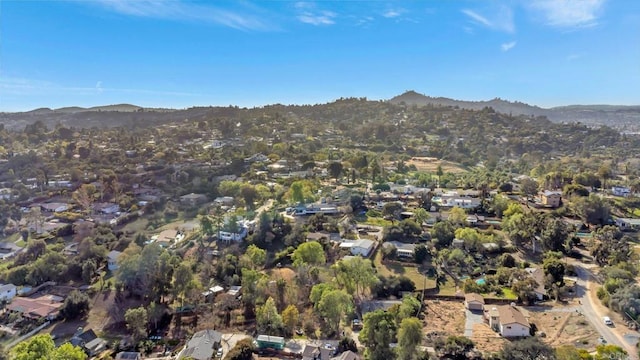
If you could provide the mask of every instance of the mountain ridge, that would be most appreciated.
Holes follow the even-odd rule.
[[[29,124],[41,121],[50,126],[58,124],[79,127],[88,127],[139,126],[145,124],[155,124],[186,119],[201,120],[210,117],[226,117],[240,109],[232,106],[201,106],[184,109],[146,108],[131,104],[112,104],[108,105],[88,107],[70,106],[56,109],[40,108],[24,112],[0,112],[0,123],[11,129],[20,129]],[[516,116],[545,117],[555,123],[581,123],[592,126],[608,125],[621,131],[634,132],[640,131],[640,105],[569,105],[550,108],[544,108],[517,101],[513,102],[497,98],[481,101],[471,101],[459,100],[443,97],[431,97],[411,90],[383,102],[397,106],[438,106],[480,111],[488,107],[499,113]],[[277,105],[292,108],[303,107],[308,105]],[[343,100],[341,99],[317,105],[330,105]],[[276,104],[256,108],[268,108]]]

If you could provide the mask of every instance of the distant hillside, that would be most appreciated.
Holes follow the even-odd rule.
[[[496,111],[505,114],[535,116],[545,116],[553,122],[580,122],[591,125],[606,125],[624,130],[637,129],[640,125],[640,106],[593,105],[574,105],[558,107],[547,109],[519,102],[512,102],[496,98],[488,101],[464,101],[440,97],[431,97],[412,91],[408,91],[387,101],[391,103],[422,106],[432,105],[437,106],[447,106],[473,110],[480,110],[486,107],[491,107]]]
[[[238,108],[220,107],[201,107],[182,110],[162,109],[147,109],[133,105],[121,104],[123,105],[112,105],[88,108],[76,107],[67,107],[54,110],[46,108],[38,109],[26,112],[14,113],[0,113],[0,124],[11,130],[23,130],[26,125],[41,121],[48,127],[52,128],[58,124],[70,127],[81,128],[134,127],[144,127],[178,121],[183,121],[187,119],[197,121],[205,119],[228,116],[235,112]]]

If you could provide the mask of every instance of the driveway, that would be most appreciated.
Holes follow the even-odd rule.
[[[222,335],[222,340],[221,344],[223,351],[223,355],[222,359],[226,357],[230,349],[232,349],[236,344],[239,341],[246,338],[252,338],[252,337],[246,334],[240,333],[227,333]]]
[[[466,314],[465,327],[464,336],[470,338],[473,333],[473,329],[474,325],[479,324],[483,324],[484,322],[483,313],[480,311],[473,311],[466,309]]]
[[[577,291],[577,295],[580,299],[581,306],[580,307],[582,312],[600,334],[607,342],[621,347],[627,351],[631,359],[637,359],[638,357],[634,341],[637,337],[636,332],[629,330],[623,329],[621,323],[619,328],[607,326],[603,322],[603,317],[610,315],[602,306],[592,290],[598,285],[590,271],[583,266],[576,263],[575,269],[578,276]]]

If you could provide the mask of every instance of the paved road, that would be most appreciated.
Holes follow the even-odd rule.
[[[483,313],[479,311],[475,312],[469,311],[471,310],[466,309],[466,314],[465,327],[464,336],[470,338],[473,334],[473,328],[475,324],[483,324],[484,320]]]
[[[620,346],[626,350],[630,356],[630,359],[638,359],[638,355],[635,347],[624,339],[625,331],[619,331],[625,329],[618,329],[605,325],[602,317],[608,315],[601,312],[596,302],[599,301],[590,290],[592,286],[598,286],[594,280],[590,271],[577,263],[575,267],[578,278],[577,295],[580,299],[581,304],[580,309],[587,319],[592,323],[595,328],[608,343]]]

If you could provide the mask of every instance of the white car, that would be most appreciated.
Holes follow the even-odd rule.
[[[219,358],[222,358],[223,354],[223,350],[220,346],[220,348],[218,348],[216,356]]]
[[[605,325],[611,326],[613,325],[613,321],[609,318],[611,317],[604,316],[606,317],[603,317],[603,321]]]

